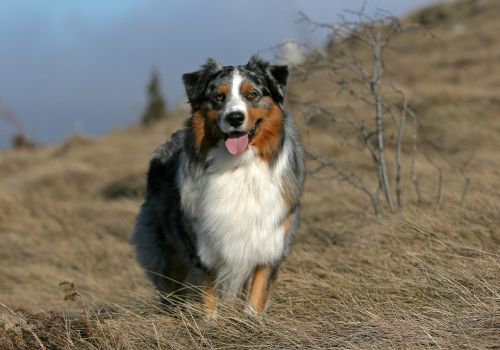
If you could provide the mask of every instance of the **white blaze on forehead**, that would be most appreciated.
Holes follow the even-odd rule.
[[[237,112],[235,111],[242,112],[246,117],[246,104],[243,99],[240,92],[242,83],[244,79],[236,69],[233,74],[231,85],[231,92],[229,101],[227,103],[226,108],[227,112]]]
[[[219,118],[218,124],[221,131],[226,134],[235,131],[247,130],[247,106],[240,92],[242,83],[244,79],[243,78],[236,68],[232,75],[231,80],[230,93],[225,104],[222,114],[222,118]],[[237,127],[234,127],[229,124],[227,120],[227,116],[233,112],[241,112],[246,117],[242,125]]]

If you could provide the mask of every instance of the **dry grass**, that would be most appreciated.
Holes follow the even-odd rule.
[[[403,85],[420,115],[426,138],[440,145],[442,153],[454,163],[466,159],[472,149],[476,155],[467,169],[472,182],[465,206],[459,203],[462,180],[453,168],[441,162],[445,173],[444,204],[436,211],[433,200],[436,186],[435,170],[421,158],[418,167],[428,201],[416,207],[411,196],[406,200],[406,208],[400,213],[377,219],[371,215],[369,202],[346,184],[309,177],[303,202],[303,218],[293,255],[285,262],[268,316],[260,320],[242,314],[240,305],[225,305],[218,320],[204,324],[196,303],[166,309],[159,307],[155,294],[135,261],[129,238],[141,198],[148,157],[157,145],[182,123],[183,113],[174,113],[170,121],[151,128],[132,127],[100,139],[74,137],[60,146],[0,153],[0,349],[41,349],[286,348],[452,348],[491,349],[500,347],[499,303],[500,299],[500,193],[496,186],[499,180],[500,104],[496,93],[500,86],[500,8],[495,1],[466,2],[427,10],[425,21],[431,21],[441,44],[418,34],[408,34],[387,58],[387,68]],[[336,125],[322,124],[303,131],[306,144],[328,156],[357,154],[329,134]],[[307,94],[310,88],[320,83],[314,79],[294,82],[292,92],[327,105],[339,103],[333,95]],[[350,159],[356,171],[368,171],[361,158]],[[457,25],[466,29],[458,35]]]

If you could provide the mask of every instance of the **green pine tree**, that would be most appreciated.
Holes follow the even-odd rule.
[[[166,117],[166,103],[163,96],[161,91],[161,87],[160,78],[158,73],[155,69],[152,73],[150,81],[147,86],[147,93],[148,99],[146,107],[142,117],[141,122],[146,125],[149,125],[153,123]]]

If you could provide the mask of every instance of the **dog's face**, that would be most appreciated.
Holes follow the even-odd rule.
[[[282,115],[281,106],[283,102],[288,74],[288,66],[272,66],[254,56],[245,66],[227,66],[223,67],[211,59],[199,71],[182,75],[189,101],[192,107],[195,126],[201,144],[204,138],[208,138],[215,142],[220,138],[224,139],[227,149],[231,154],[236,155],[244,152],[250,144],[258,147],[257,136],[281,122]]]

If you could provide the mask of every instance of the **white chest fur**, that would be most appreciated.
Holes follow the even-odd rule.
[[[287,158],[286,152],[273,168],[256,156],[252,148],[237,157],[228,154],[222,143],[208,154],[209,167],[196,179],[185,179],[181,181],[181,195],[183,207],[191,213],[197,236],[198,253],[202,262],[218,272],[217,280],[231,289],[239,288],[253,268],[257,265],[275,262],[283,255],[285,235],[282,222],[286,214],[286,207],[283,201],[282,190],[282,174]]]

